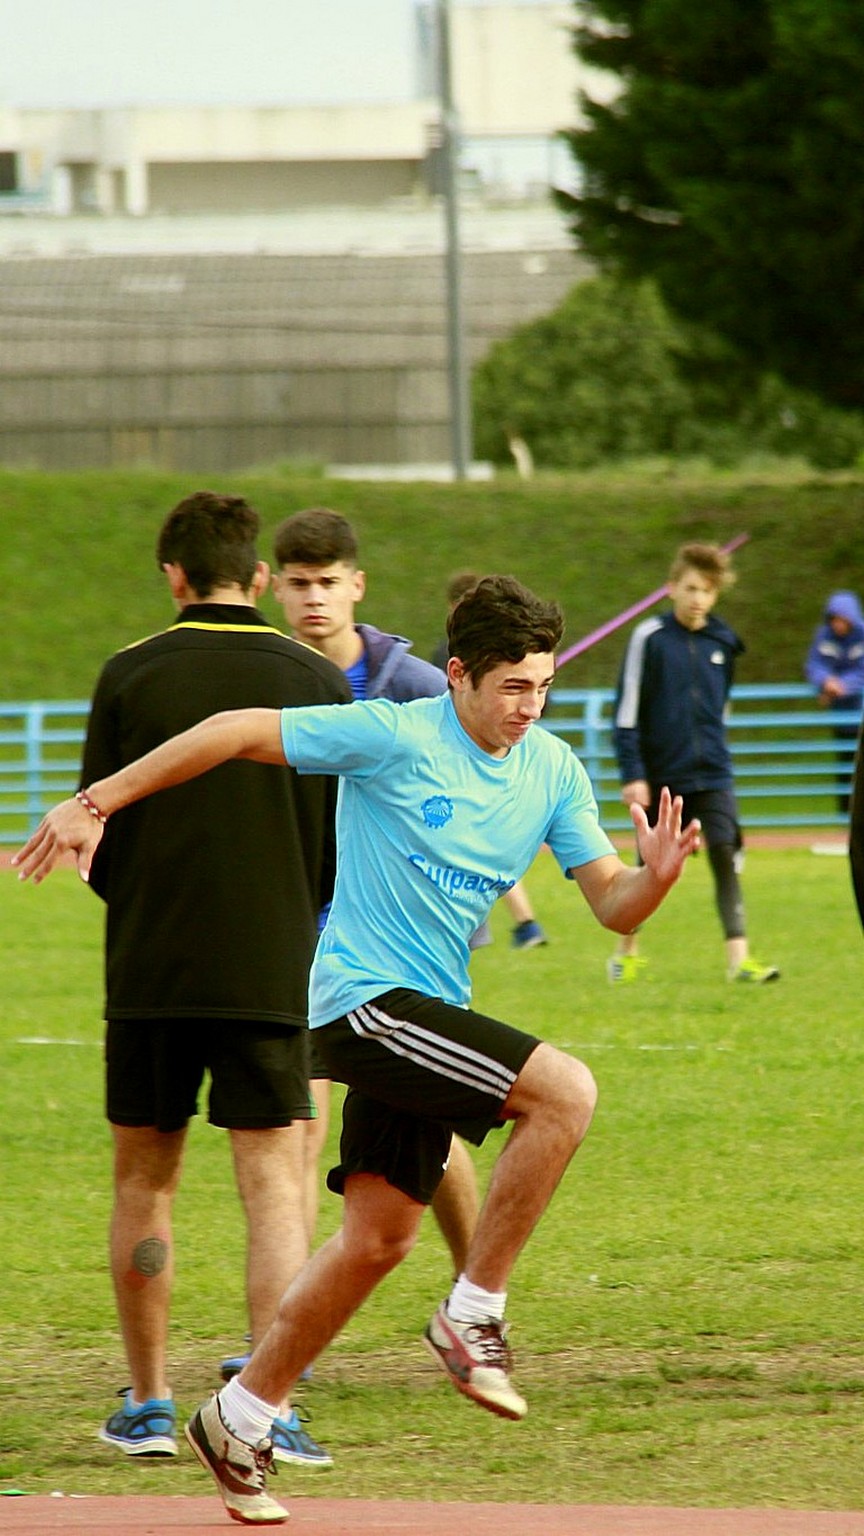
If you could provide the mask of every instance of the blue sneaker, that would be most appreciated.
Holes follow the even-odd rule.
[[[241,1372],[249,1362],[251,1358],[251,1353],[246,1353],[224,1358],[220,1363],[220,1373],[222,1380],[226,1383]],[[307,1382],[312,1380],[313,1368],[310,1364],[301,1372],[300,1381]]]
[[[116,1446],[128,1455],[157,1457],[177,1455],[177,1444],[174,1431],[176,1418],[174,1402],[170,1399],[166,1400],[151,1399],[140,1406],[132,1402],[132,1389],[124,1389],[118,1394],[124,1398],[123,1407],[113,1414],[98,1430],[99,1437],[104,1443]]]
[[[241,1372],[249,1362],[251,1357],[250,1352],[224,1358],[220,1363],[220,1373],[222,1380],[226,1383]]]
[[[534,920],[526,920],[514,927],[511,936],[511,946],[518,949],[527,949],[547,944],[548,940],[540,925]]]
[[[309,1422],[308,1416],[301,1417],[296,1407],[292,1407],[289,1419],[278,1417],[273,1421],[270,1432],[274,1460],[312,1468],[330,1468],[333,1464],[332,1457],[306,1433],[302,1425]]]

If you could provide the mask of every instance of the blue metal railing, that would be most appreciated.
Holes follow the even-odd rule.
[[[857,715],[822,710],[807,684],[741,684],[734,689],[728,726],[742,820],[745,827],[812,828],[844,825],[837,797],[849,787],[852,764],[852,743],[841,760],[833,733],[834,725],[857,725]],[[0,844],[18,844],[29,835],[49,807],[76,787],[88,708],[87,701],[0,703]],[[543,724],[568,740],[587,768],[606,828],[612,832],[629,829],[630,821],[619,800],[619,779],[611,732],[613,693],[611,689],[553,690]]]
[[[0,704],[0,844],[18,843],[35,829],[46,809],[76,788],[89,703],[85,701],[36,702]]]
[[[839,808],[839,797],[849,791],[855,742],[846,744],[841,758],[833,727],[842,725],[858,728],[858,714],[823,709],[807,683],[739,684],[733,689],[727,725],[742,823],[746,827],[782,828],[844,826],[846,818]],[[551,693],[545,719],[546,726],[568,739],[589,773],[605,827],[611,832],[630,828],[629,816],[620,803],[620,781],[612,738],[613,689],[566,690],[557,688]]]

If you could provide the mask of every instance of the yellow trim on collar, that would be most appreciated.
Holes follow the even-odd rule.
[[[290,638],[277,628],[269,625],[257,625],[185,620],[175,622],[170,628],[175,631],[181,631],[185,629],[195,629],[209,631],[222,631],[257,634],[268,633],[277,635],[282,638]]]

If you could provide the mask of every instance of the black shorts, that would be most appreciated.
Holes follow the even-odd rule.
[[[723,845],[731,845],[736,851],[741,849],[743,841],[734,791],[713,789],[683,793],[682,827],[694,819],[699,819],[702,829],[702,840],[707,848]],[[657,816],[660,796],[652,801],[648,814],[649,823],[654,826]]]
[[[503,1124],[502,1109],[514,1081],[540,1040],[493,1018],[403,989],[394,989],[362,1005],[350,1014],[314,1031],[316,1052],[332,1080],[347,1084],[339,1163],[328,1175],[328,1188],[342,1194],[346,1178],[353,1173],[375,1173],[420,1203],[429,1204],[445,1170],[452,1132],[479,1146],[491,1128]]]
[[[309,1079],[329,1079],[329,1071],[317,1042],[320,1030],[309,1030]]]
[[[736,849],[740,848],[744,841],[738,821],[738,803],[733,790],[694,790],[689,794],[683,794],[684,808],[681,814],[681,825],[685,826],[693,820],[703,823],[703,841],[707,848],[715,848],[723,843]],[[656,819],[656,802],[652,802],[649,817],[652,827]]]
[[[212,1124],[229,1129],[267,1129],[289,1125],[293,1120],[314,1118],[308,1079],[308,1030],[304,1027],[278,1026],[237,1020],[188,1018],[108,1021],[106,1037],[106,1113],[110,1123],[129,1127],[154,1126],[164,1134],[182,1129],[197,1111],[198,1095],[207,1071],[210,1075],[208,1118]]]

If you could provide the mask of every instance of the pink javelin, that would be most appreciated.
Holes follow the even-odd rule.
[[[556,658],[556,669],[585,651],[636,616],[663,599],[668,593],[668,584],[664,584],[651,593],[575,643]],[[730,553],[749,540],[750,534],[745,533],[738,535],[722,547],[724,553]]]

